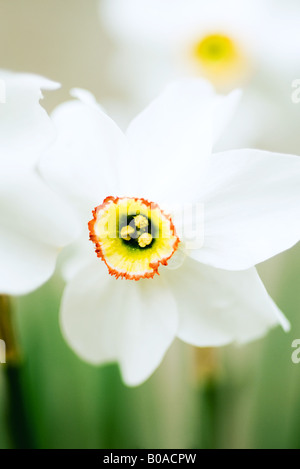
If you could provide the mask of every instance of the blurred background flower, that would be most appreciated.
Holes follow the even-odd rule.
[[[110,365],[100,368],[94,368],[80,361],[67,346],[61,336],[58,319],[59,304],[64,285],[59,273],[35,293],[14,300],[17,316],[17,331],[24,358],[22,381],[26,390],[26,403],[37,448],[185,448],[214,446],[220,448],[299,448],[300,408],[299,392],[300,380],[300,368],[291,361],[291,342],[300,336],[300,296],[299,289],[300,267],[300,249],[299,245],[288,252],[259,266],[259,271],[269,292],[291,321],[292,329],[288,335],[276,329],[265,339],[238,350],[229,346],[215,352],[197,351],[176,341],[169,351],[164,362],[147,383],[135,389],[128,389],[122,384],[117,367]],[[0,40],[1,68],[40,74],[63,84],[62,89],[54,93],[46,93],[44,104],[49,111],[62,101],[69,99],[68,90],[74,86],[89,89],[104,106],[122,123],[126,123],[142,106],[140,93],[133,104],[133,97],[121,83],[124,68],[111,75],[119,56],[119,40],[112,30],[108,31],[106,20],[98,16],[99,0],[25,0],[0,0]],[[299,123],[300,119],[300,104],[292,100],[293,82],[300,77],[299,60],[295,55],[292,70],[282,63],[283,79],[274,74],[265,79],[263,87],[253,87],[253,100],[268,102],[263,131],[256,134],[257,111],[253,106],[246,129],[236,131],[241,142],[251,141],[253,145],[278,152],[299,153],[300,143]],[[8,427],[6,381],[4,377],[4,365],[0,365],[0,447],[5,448],[14,446]],[[277,7],[289,18],[299,19],[297,0],[275,0],[268,10],[271,16]],[[122,45],[128,57],[124,64],[129,68],[132,51]],[[289,34],[288,29],[284,26],[278,36]]]
[[[286,5],[279,0],[213,0],[209,2],[201,0],[99,0],[100,19],[116,47],[116,52],[111,63],[111,79],[128,98],[131,106],[126,105],[126,112],[119,107],[119,118],[125,122],[129,110],[142,106],[155,96],[164,84],[178,76],[203,76],[211,80],[219,91],[226,91],[241,85],[245,91],[240,110],[232,124],[231,130],[220,144],[220,148],[225,149],[242,146],[257,145],[261,147],[263,143],[270,149],[276,150],[272,145],[282,145],[281,151],[291,152],[291,148],[286,141],[294,115],[287,112],[288,106],[286,94],[291,92],[291,86],[299,58],[300,31],[299,26],[299,6],[290,2]],[[275,140],[274,129],[280,127],[280,133]],[[280,119],[285,108],[285,120]]]

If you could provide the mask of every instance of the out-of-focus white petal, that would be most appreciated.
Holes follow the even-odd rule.
[[[79,236],[81,229],[76,216],[72,208],[50,189],[45,184],[38,175],[31,171],[20,171],[5,171],[0,174],[0,209],[1,215],[0,226],[4,227],[11,232],[18,234],[26,239],[47,245],[59,247],[63,247]],[[3,239],[0,244],[4,244]]]
[[[200,249],[190,249],[189,255],[200,262],[219,268],[233,270],[247,269],[291,247],[299,241],[300,237],[300,157],[284,155],[255,150],[235,150],[235,151],[213,154],[208,172],[199,183],[199,197],[204,207],[204,246]]]
[[[114,361],[119,361],[124,380],[129,385],[138,385],[148,378],[160,363],[176,333],[178,320],[175,301],[163,282],[159,279],[134,282],[114,279],[108,275],[105,266],[99,261],[82,270],[68,285],[64,294],[61,313],[61,324],[64,335],[68,343],[84,360],[96,364]]]
[[[13,230],[0,226],[0,260],[0,294],[19,295],[26,294],[34,290],[47,281],[54,272],[58,249],[52,246],[50,246],[24,236]]]
[[[211,151],[212,143],[212,129],[213,113],[216,104],[214,91],[211,85],[204,80],[185,79],[177,81],[167,86],[164,92],[133,120],[128,129],[127,135],[132,152],[131,160],[124,160],[120,162],[122,172],[127,173],[125,165],[129,165],[134,170],[132,184],[139,194],[144,194],[152,200],[173,199],[173,197],[182,199],[185,194],[185,188],[191,185],[190,178],[197,172],[199,177]]]
[[[105,110],[97,101],[95,97],[90,91],[83,89],[78,88],[74,88],[70,90],[70,94],[73,98],[77,99],[82,102],[82,103],[95,108],[96,110],[100,110],[104,112],[105,112]]]
[[[299,49],[300,32],[299,21],[299,2],[295,1],[288,2],[283,2],[271,0],[265,0],[266,8],[264,22],[264,27],[260,34],[260,41],[257,50],[262,66],[269,69],[273,74],[275,82],[279,79],[283,83],[282,79],[289,80],[293,71],[298,77]]]
[[[213,140],[214,144],[217,144],[219,139],[221,138],[225,130],[229,124],[233,117],[235,113],[237,108],[242,94],[241,90],[235,90],[227,95],[220,95],[215,97],[216,101],[214,113],[213,130]]]
[[[168,282],[171,287],[179,308],[179,328],[178,337],[184,341],[197,346],[220,346],[233,342],[242,343],[253,340],[262,336],[272,327],[281,324],[285,330],[289,330],[289,323],[268,295],[255,269],[238,272],[225,271],[202,265],[191,259],[187,259],[182,268],[171,272],[166,272]]]
[[[58,137],[56,141],[43,158],[40,165],[40,171],[49,183],[57,189],[73,199],[88,202],[92,208],[102,202],[107,195],[115,195],[118,187],[117,180],[116,161],[124,149],[126,144],[124,135],[116,125],[102,110],[91,97],[92,95],[82,90],[76,90],[76,95],[85,101],[83,102],[75,100],[60,105],[53,113],[53,119],[58,131]]]
[[[205,33],[219,30],[223,32],[230,31],[234,33],[237,31],[242,34],[245,28],[250,31],[252,25],[252,37],[254,41],[257,35],[263,36],[263,32],[258,27],[261,23],[264,9],[261,1],[255,0],[245,0],[241,2],[237,0],[212,0],[208,2],[200,0],[101,0],[100,7],[100,17],[110,33],[120,39],[142,44],[158,44],[162,46],[178,43],[188,37],[197,35],[201,37]]]
[[[50,119],[45,110],[40,106],[39,102],[42,97],[41,89],[50,90],[58,89],[59,85],[45,78],[35,75],[8,72],[0,70],[1,101],[0,106],[0,164],[21,165],[29,166],[35,164],[38,160],[41,151],[52,141],[55,136],[55,132]]]
[[[155,43],[156,41],[161,43],[163,39],[167,39],[174,29],[180,28],[180,4],[183,1],[173,0],[153,0],[101,0],[100,4],[100,18],[110,33],[123,40],[131,41],[135,41],[139,38],[143,43],[148,42]],[[183,15],[188,16],[187,13],[190,9],[186,8],[181,10],[181,20]]]
[[[267,96],[266,92],[260,92],[254,87],[248,87],[242,94],[238,107],[225,131],[220,136],[214,147],[214,152],[223,152],[229,150],[244,148],[249,148],[254,142],[258,142],[262,137],[262,140],[273,125],[271,116],[282,118],[277,116],[278,112],[273,97]]]

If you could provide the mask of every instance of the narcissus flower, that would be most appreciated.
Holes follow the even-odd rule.
[[[177,249],[179,244],[179,238],[176,233],[171,217],[167,215],[155,204],[143,199],[122,197],[122,198],[107,197],[101,205],[95,209],[93,219],[89,222],[90,238],[96,245],[96,253],[106,264],[111,275],[131,280],[139,280],[143,278],[153,278],[157,274],[160,265],[166,265]]]
[[[227,96],[217,96],[207,82],[200,80],[184,80],[169,85],[159,98],[135,119],[124,134],[96,104],[92,97],[77,90],[75,95],[82,99],[62,104],[54,113],[53,118],[58,130],[58,139],[42,161],[40,169],[47,181],[74,203],[82,220],[83,236],[82,252],[88,252],[85,261],[73,262],[61,307],[61,326],[67,342],[84,360],[96,364],[115,361],[119,362],[124,380],[129,385],[136,385],[147,379],[160,363],[166,351],[176,336],[188,343],[198,346],[219,346],[233,342],[242,343],[263,336],[269,328],[279,324],[288,329],[288,322],[268,295],[256,271],[254,265],[294,245],[300,237],[300,161],[298,157],[269,153],[257,150],[241,150],[212,154],[213,145],[221,134],[236,105],[239,93],[233,92]]]
[[[127,53],[131,47],[140,56],[136,66],[140,65],[148,75],[152,62],[153,67],[161,62],[162,67],[156,72],[169,74],[188,73],[204,76],[223,88],[229,86],[230,88],[248,79],[257,68],[269,66],[275,67],[279,72],[281,67],[285,67],[288,60],[295,60],[297,52],[295,42],[299,37],[297,21],[293,11],[286,12],[287,8],[281,8],[271,0],[213,0],[209,2],[202,0],[100,0],[100,17],[110,33],[123,44],[127,44]]]
[[[1,209],[0,232],[0,294],[18,295],[28,293],[44,283],[53,273],[59,249],[76,237],[78,228],[75,217],[71,215],[71,209],[51,190],[46,185],[38,175],[35,166],[41,154],[55,137],[55,130],[49,117],[39,103],[41,96],[41,89],[55,90],[59,85],[39,76],[0,71],[1,100],[0,107],[0,205]]]
[[[290,96],[292,92],[291,84],[298,74],[300,30],[298,22],[300,6],[293,2],[279,2],[270,0],[99,0],[100,21],[115,44],[107,72],[124,99],[124,103],[105,103],[122,126],[159,93],[163,86],[172,80],[187,76],[208,78],[220,92],[227,92],[237,87],[243,87],[245,91],[239,110],[219,145],[220,150],[252,146],[262,146],[267,149],[279,148],[283,151],[293,153],[300,146],[297,140],[298,130],[295,124],[298,120]]]

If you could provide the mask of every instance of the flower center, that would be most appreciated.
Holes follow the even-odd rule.
[[[233,41],[228,37],[224,35],[220,34],[214,34],[207,36],[197,43],[194,50],[195,57],[205,65],[220,64],[220,63],[227,64],[235,60],[237,54],[236,47]]]
[[[132,280],[138,280],[142,278],[152,278],[158,271],[159,265],[166,265],[177,249],[180,242],[170,216],[166,215],[157,204],[138,198],[121,198],[107,197],[102,204],[93,211],[94,218],[89,222],[90,238],[95,243],[97,256],[105,262],[111,275]]]
[[[193,46],[192,53],[194,64],[201,68],[201,73],[214,82],[233,81],[243,75],[247,70],[248,65],[245,57],[236,41],[224,34],[218,33],[205,36]]]

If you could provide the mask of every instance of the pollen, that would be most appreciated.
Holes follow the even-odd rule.
[[[107,197],[102,204],[95,208],[93,212],[93,219],[89,222],[90,240],[94,243],[97,256],[106,264],[109,274],[116,277],[131,280],[136,280],[153,278],[155,274],[159,274],[158,270],[160,266],[165,266],[171,258],[177,249],[180,241],[176,233],[175,227],[170,216],[163,211],[157,204],[141,198],[123,198]]]
[[[138,239],[138,243],[141,248],[143,248],[151,244],[151,243],[153,239],[152,235],[149,233],[143,233]]]
[[[141,215],[137,215],[134,219],[135,227],[136,225],[137,229],[146,229],[148,227],[149,223],[147,218]]]
[[[123,240],[130,241],[132,238],[135,232],[135,229],[131,226],[126,226],[122,228],[120,233]]]

